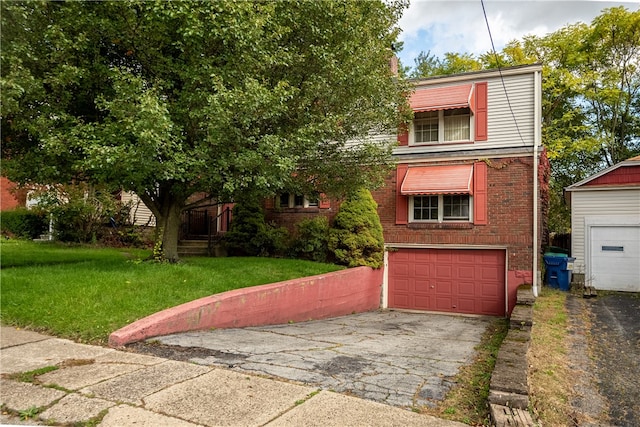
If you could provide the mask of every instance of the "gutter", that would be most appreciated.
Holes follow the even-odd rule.
[[[536,71],[534,85],[534,121],[535,125],[534,129],[533,166],[533,264],[532,273],[533,271],[532,284],[533,296],[537,298],[538,294],[538,260],[539,256],[538,247],[538,223],[539,219],[538,214],[538,171],[539,167],[538,146],[541,141],[541,85],[542,87],[541,71]]]

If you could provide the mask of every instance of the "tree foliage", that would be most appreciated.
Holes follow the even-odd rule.
[[[623,7],[613,7],[605,10],[589,24],[579,23],[566,26],[543,37],[530,36],[510,42],[500,53],[488,52],[477,58],[467,54],[447,54],[444,61],[422,53],[416,61],[412,77],[428,77],[433,75],[536,63],[543,63],[543,143],[547,149],[552,169],[551,186],[552,190],[550,220],[551,231],[567,232],[570,225],[569,210],[562,195],[563,188],[581,180],[606,167],[610,166],[640,153],[640,10],[630,11]],[[468,64],[459,70],[451,64]]]
[[[284,188],[310,193],[342,194],[350,188],[380,184],[390,160],[390,144],[351,144],[347,142],[365,138],[370,131],[394,131],[406,116],[405,83],[392,75],[388,65],[405,1],[293,1],[281,2],[189,1],[176,2],[127,0],[115,2],[2,2],[2,137],[3,173],[16,182],[61,183],[85,181],[135,191],[156,216],[167,258],[177,260],[177,238],[180,212],[187,207],[188,196],[201,191],[217,199],[230,200],[240,194],[271,195]],[[353,167],[364,164],[371,166],[354,175]]]

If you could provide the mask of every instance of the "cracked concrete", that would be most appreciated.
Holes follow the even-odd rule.
[[[462,366],[470,363],[475,355],[475,347],[491,321],[487,318],[451,316],[438,314],[377,311],[324,320],[284,325],[193,332],[157,337],[147,343],[140,343],[133,346],[136,350],[204,365],[217,366],[291,380],[396,406],[407,407],[431,405],[442,399],[452,385],[449,379],[455,375]]]

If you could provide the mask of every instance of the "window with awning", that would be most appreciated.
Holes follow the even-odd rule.
[[[413,167],[408,168],[408,169],[401,186],[401,194],[406,195],[427,195],[450,194],[472,194],[473,174],[473,164],[465,164],[463,165],[452,165]]]
[[[418,89],[411,95],[410,102],[411,107],[414,112],[422,112],[442,110],[469,108],[473,110],[475,106],[473,88],[472,84],[461,85],[445,87],[425,89]]]
[[[406,164],[397,165],[396,196],[396,224],[407,224],[411,222],[424,222],[469,221],[476,225],[488,225],[488,199],[487,166],[485,162],[478,161],[473,164],[456,164],[429,166],[410,166]]]
[[[418,144],[461,143],[484,141],[488,140],[488,89],[487,82],[477,82],[472,83],[432,88],[419,87],[410,95],[409,102],[414,114],[414,121],[408,126],[407,131],[398,133],[398,140],[401,146]]]

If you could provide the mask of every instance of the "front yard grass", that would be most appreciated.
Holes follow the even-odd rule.
[[[178,264],[163,264],[141,261],[150,255],[149,251],[134,249],[115,249],[75,246],[4,239],[0,244],[0,320],[5,324],[28,328],[81,342],[105,345],[110,333],[134,321],[164,309],[203,297],[235,289],[265,284],[339,270],[340,266],[292,259],[252,258],[187,258]]]

